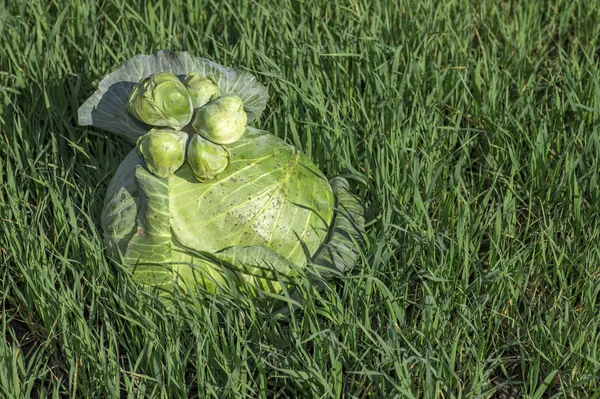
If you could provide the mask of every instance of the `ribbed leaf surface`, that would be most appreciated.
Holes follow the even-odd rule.
[[[182,168],[170,180],[170,191],[178,194],[170,201],[171,226],[176,239],[184,246],[195,250],[213,253],[232,246],[266,246],[297,265],[304,265],[307,253],[311,257],[325,239],[333,216],[334,197],[327,180],[307,157],[273,135],[250,129],[242,139],[227,148],[231,154],[229,167],[216,181],[200,183],[194,179],[189,168]]]
[[[353,268],[359,254],[359,248],[363,245],[364,222],[364,209],[360,199],[349,191],[349,186],[347,180],[341,177],[336,177],[330,180],[332,189],[336,199],[335,218],[331,229],[329,238],[316,255],[313,262],[314,264],[326,268],[320,273],[327,277],[328,271],[341,273],[346,272]]]

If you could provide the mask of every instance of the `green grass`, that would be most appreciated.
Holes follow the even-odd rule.
[[[353,0],[217,1],[159,0],[154,2],[59,0],[16,0],[0,3],[0,326],[7,339],[0,341],[0,396],[10,398],[273,397],[318,398],[487,398],[509,389],[523,398],[600,398],[600,196],[599,81],[600,9],[586,0],[525,1],[413,1]],[[366,201],[367,243],[355,271],[319,292],[307,284],[302,285],[303,307],[288,314],[275,314],[242,296],[182,298],[169,310],[134,284],[126,272],[105,259],[99,221],[106,187],[130,145],[107,133],[77,126],[76,111],[105,75],[134,55],[163,49],[185,50],[225,65],[247,68],[269,87],[272,100],[258,125],[304,150],[328,175],[351,174],[355,191]]]

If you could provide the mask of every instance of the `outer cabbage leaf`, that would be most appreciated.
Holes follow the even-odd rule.
[[[329,232],[329,237],[316,254],[312,263],[323,268],[320,272],[322,276],[326,277],[336,273],[343,273],[353,269],[363,243],[364,226],[365,222],[364,215],[364,208],[360,199],[349,191],[349,185],[346,179],[339,177],[334,177],[330,182],[336,201],[335,214],[335,218]]]
[[[140,80],[157,72],[166,71],[182,78],[190,72],[195,71],[205,76],[212,76],[218,85],[222,95],[235,94],[242,99],[248,118],[248,123],[258,119],[265,107],[268,97],[267,88],[255,80],[254,76],[247,72],[226,67],[200,57],[195,57],[185,52],[174,52],[163,50],[151,55],[137,55],[128,60],[124,66],[109,74],[100,82],[97,90],[78,110],[78,121],[81,126],[89,125],[106,130],[127,138],[134,143],[138,137],[146,133],[151,128],[129,114],[126,107],[127,101],[133,88]]]

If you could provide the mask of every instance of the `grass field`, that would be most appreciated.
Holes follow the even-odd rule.
[[[500,398],[502,394],[528,398],[600,398],[600,141],[598,131],[600,104],[600,8],[585,0],[526,1],[344,0],[221,1],[159,0],[153,2],[60,0],[13,0],[0,3],[0,326],[6,339],[0,342],[0,398],[185,398],[189,397],[308,398]],[[149,54],[161,49],[185,50],[225,65],[246,68],[270,88],[271,100],[258,125],[302,149],[329,175],[351,175],[353,188],[365,200],[368,239],[356,270],[321,291],[302,284],[303,308],[277,315],[243,296],[209,296],[178,301],[167,309],[133,283],[126,271],[105,260],[99,221],[107,184],[131,146],[110,134],[77,125],[76,111],[105,75],[135,54]]]

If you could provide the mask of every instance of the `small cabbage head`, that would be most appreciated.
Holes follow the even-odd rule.
[[[167,72],[158,72],[142,80],[134,87],[127,103],[127,109],[134,117],[143,122],[152,126],[171,127],[178,130],[189,123],[193,114],[193,106],[188,92],[186,88],[176,76]]]
[[[199,108],[214,100],[220,96],[220,92],[219,87],[213,78],[204,76],[194,71],[186,75],[183,81],[183,83],[187,89],[194,108],[195,109]]]
[[[197,111],[197,115],[192,124],[194,130],[212,142],[219,144],[231,144],[240,139],[246,130],[247,120],[247,116],[241,98],[235,95],[227,95],[221,97],[201,108]]]
[[[182,166],[185,160],[186,144],[188,136],[187,133],[166,129],[152,129],[146,134],[138,139],[137,144],[138,151],[143,159],[149,171],[156,176],[162,178],[170,176]]]
[[[205,182],[213,180],[226,169],[229,163],[229,154],[227,150],[220,145],[211,142],[196,134],[191,140],[188,147],[187,156],[187,160],[195,178],[201,182]]]

